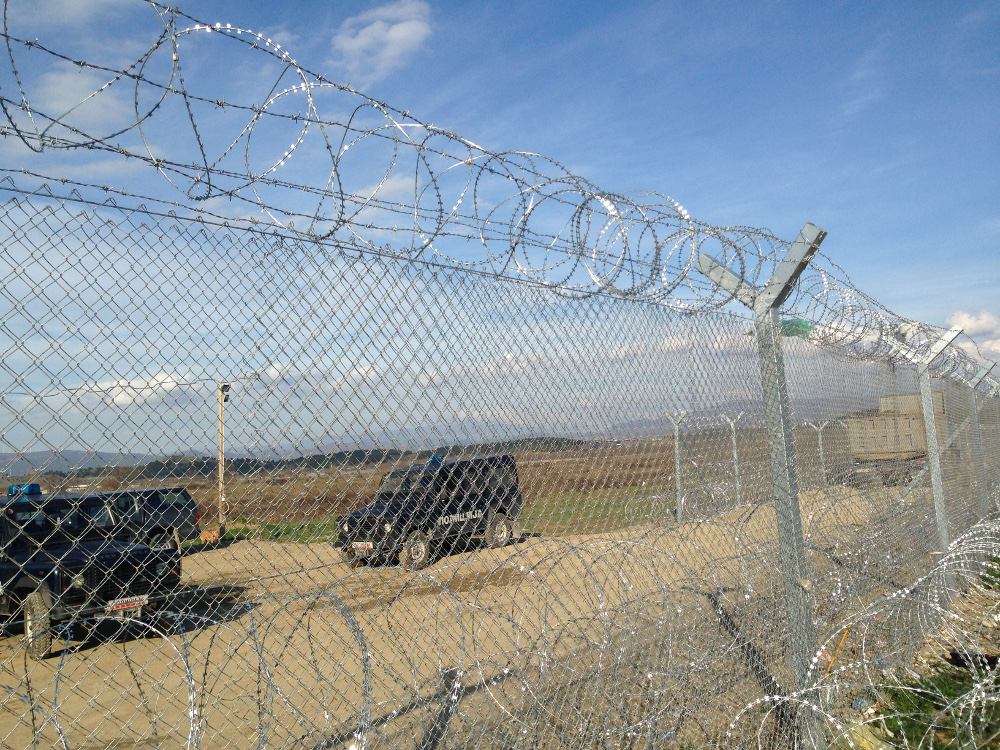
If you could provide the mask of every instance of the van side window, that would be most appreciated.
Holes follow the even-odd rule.
[[[516,486],[516,481],[508,466],[502,463],[497,463],[490,466],[488,481],[489,490],[494,493],[506,491]]]
[[[86,522],[91,528],[104,529],[110,529],[114,527],[114,520],[110,510],[105,503],[101,502],[97,504],[89,504],[81,507],[78,512],[86,518]]]
[[[171,491],[167,492],[162,492],[158,493],[161,504],[170,505],[179,505],[186,506],[188,503],[188,499],[183,491]]]
[[[472,487],[474,492],[478,495],[487,495],[493,491],[493,471],[489,464],[476,464],[473,470]]]
[[[134,509],[134,498],[130,495],[126,494],[116,496],[114,500],[114,508],[121,513],[131,513]]]

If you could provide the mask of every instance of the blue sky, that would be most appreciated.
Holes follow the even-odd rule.
[[[942,325],[956,310],[1000,312],[1000,7],[995,3],[638,3],[396,3],[397,17],[377,18],[374,3],[246,3],[188,3],[192,15],[241,19],[287,37],[299,59],[437,125],[451,129],[490,148],[541,151],[608,190],[650,189],[668,193],[704,222],[766,226],[785,238],[794,236],[806,220],[830,232],[824,249],[864,288],[900,314]],[[409,24],[378,47],[375,25]]]
[[[696,218],[712,224],[766,227],[791,240],[808,220],[830,232],[822,248],[864,290],[903,316],[938,324],[963,324],[985,354],[1000,358],[1000,177],[1000,7],[994,2],[932,3],[452,3],[399,0],[392,2],[217,2],[202,0],[179,6],[198,20],[258,31],[291,54],[303,67],[408,111],[418,120],[451,130],[491,151],[521,150],[542,153],[609,192],[649,189],[674,197]],[[148,5],[133,0],[9,0],[11,31],[41,40],[73,57],[122,68],[142,55],[163,28]],[[265,100],[279,66],[222,33],[187,35],[180,41],[186,85],[235,103]],[[33,155],[12,138],[0,140],[0,167],[32,169],[151,195],[181,197],[150,165],[88,150]],[[36,107],[65,112],[102,82],[101,75],[18,48],[17,68]],[[151,148],[187,163],[196,161],[195,145],[174,97],[143,127]],[[117,84],[67,117],[85,131],[110,132],[130,118],[128,89]],[[198,104],[202,138],[210,150],[223,148],[246,122],[246,113]],[[135,361],[135,371],[92,375],[126,401],[134,398],[135,382],[174,383],[177,374]],[[255,147],[265,161],[287,149],[295,129],[261,121]],[[282,167],[290,179],[313,180],[312,160],[323,151],[312,138]],[[385,157],[374,148],[355,152],[357,175],[347,188],[364,194],[372,185],[363,160]],[[171,72],[166,46],[151,61],[158,75]],[[342,117],[345,101],[334,94],[326,111]],[[210,383],[231,374],[206,372],[191,381]],[[5,96],[16,90],[7,69],[0,76]],[[122,143],[135,150],[139,142],[133,130]]]
[[[178,6],[197,18],[261,31],[290,51],[303,66],[411,112],[416,118],[454,131],[490,150],[527,150],[545,154],[608,191],[647,189],[669,194],[703,222],[768,227],[790,239],[807,220],[830,232],[823,249],[863,288],[899,314],[937,324],[966,322],[975,338],[993,354],[1000,354],[1000,177],[1000,7],[995,2],[941,3],[624,3],[430,2],[221,2],[202,0]],[[142,49],[151,29],[149,8],[133,0],[11,0],[14,18],[82,51]],[[254,66],[233,64],[216,49],[204,59],[218,89],[238,93],[253,86]]]

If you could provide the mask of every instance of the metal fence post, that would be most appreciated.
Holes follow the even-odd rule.
[[[767,284],[761,290],[753,287],[720,263],[706,255],[700,255],[697,269],[754,311],[759,354],[778,532],[779,557],[790,630],[789,664],[793,681],[792,690],[801,691],[810,686],[810,672],[816,647],[813,617],[812,580],[803,539],[790,411],[781,342],[780,308],[827,234],[813,224],[806,224]],[[823,730],[808,712],[799,712],[797,724],[798,736],[796,746],[825,747]]]
[[[950,534],[947,508],[944,497],[943,482],[940,460],[940,452],[937,437],[933,400],[932,386],[929,365],[923,362],[918,367],[919,384],[926,439],[928,461],[931,477],[932,492],[938,535],[938,546],[941,553],[946,552],[950,543]]]
[[[736,498],[736,504],[740,505],[742,501],[741,490],[741,481],[739,467],[738,449],[736,429],[735,424],[744,416],[745,412],[741,412],[735,419],[731,419],[726,415],[721,415],[729,424],[731,428],[732,447]]]
[[[987,481],[984,461],[981,430],[978,412],[978,399],[976,390],[980,383],[992,370],[996,365],[995,361],[990,360],[978,371],[969,384],[970,388],[968,394],[971,423],[971,429],[973,458],[977,489],[979,496],[979,516],[981,520],[989,516],[989,508],[990,488]]]
[[[989,380],[993,385],[986,399],[993,416],[994,429],[990,447],[992,453],[997,453],[996,427],[1000,422],[1000,383],[991,377]],[[991,497],[993,492],[994,484],[993,480],[988,480],[989,484],[988,491]],[[993,471],[990,475],[993,476]]]
[[[827,472],[826,468],[824,450],[822,433],[824,428],[830,424],[830,421],[825,421],[818,425],[810,422],[804,423],[808,426],[816,430],[818,434],[818,448],[821,467],[821,472],[824,486],[827,482]]]
[[[933,363],[949,344],[962,332],[962,328],[956,326],[951,329],[932,346],[926,356],[917,359],[918,374],[928,458],[939,543],[941,553],[946,552],[950,544],[950,535],[949,516],[944,493],[941,463],[941,451],[939,445],[933,399],[933,393],[930,369]]]
[[[680,445],[680,425],[687,416],[687,411],[682,411],[676,418],[671,415],[667,415],[668,420],[672,423],[674,430],[674,466],[675,488],[675,518],[678,523],[682,523],[684,514],[684,505],[681,472]]]

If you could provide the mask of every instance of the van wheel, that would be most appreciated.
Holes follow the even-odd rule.
[[[400,554],[400,564],[411,570],[420,570],[426,568],[430,561],[431,554],[431,547],[428,535],[422,531],[417,530],[410,533],[407,537]]]
[[[503,547],[510,543],[513,535],[513,528],[512,523],[504,513],[494,513],[488,524],[486,532],[486,540],[488,545],[493,548]]]
[[[35,591],[28,595],[23,602],[22,608],[24,623],[24,634],[28,656],[33,660],[40,660],[46,657],[51,650],[52,636],[50,615],[41,592]]]

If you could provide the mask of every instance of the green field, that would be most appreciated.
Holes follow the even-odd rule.
[[[607,532],[649,522],[655,519],[674,515],[674,499],[661,494],[654,495],[646,492],[646,488],[621,487],[586,491],[566,491],[547,494],[526,506],[522,515],[522,525],[526,531],[545,535],[584,534]]]
[[[269,541],[293,543],[328,543],[337,539],[338,529],[334,518],[289,522],[254,522],[244,519],[234,519],[230,524],[223,539],[229,541],[236,541],[248,539],[260,541]]]
[[[568,534],[586,534],[612,531],[673,515],[674,499],[659,495],[646,494],[644,488],[626,488],[568,491],[550,493],[533,502],[526,503],[521,520],[522,526],[526,532],[552,536]],[[337,539],[338,531],[334,517],[288,522],[257,522],[244,518],[231,519],[224,540],[235,541],[246,539],[292,543],[328,543]]]

